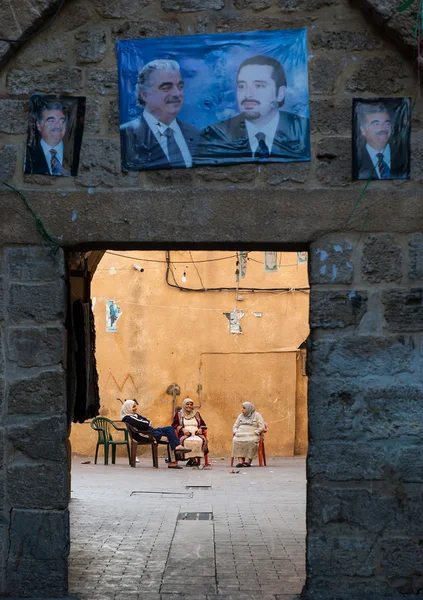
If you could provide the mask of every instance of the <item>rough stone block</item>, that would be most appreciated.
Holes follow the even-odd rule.
[[[270,163],[260,167],[264,172],[267,185],[276,186],[284,184],[287,182],[300,183],[305,183],[308,178],[310,170],[310,162],[299,162],[295,163]]]
[[[414,444],[408,443],[408,444],[400,446],[395,449],[395,475],[401,481],[408,483],[423,483],[423,447],[419,444]]]
[[[65,376],[63,370],[55,370],[51,371],[46,371],[38,375],[10,383],[8,394],[8,410],[9,414],[45,414],[54,413],[61,414],[66,410],[65,401]]]
[[[392,466],[392,458],[389,453],[389,447],[381,443],[364,444],[360,442],[342,442],[338,440],[333,442],[311,442],[309,446],[307,466],[308,479],[315,478],[320,480],[339,481],[382,480],[386,478],[390,463]]]
[[[209,26],[211,22],[208,16],[206,15],[202,15],[200,16],[196,16],[195,23],[195,32],[199,34],[206,33],[209,31]]]
[[[80,2],[74,2],[70,5],[65,5],[63,9],[61,23],[61,27],[66,31],[72,31],[84,24],[90,19],[90,14],[83,0]]]
[[[310,299],[310,328],[342,328],[350,326],[357,326],[367,309],[367,292],[358,290],[351,292],[331,290],[323,291],[317,291],[312,289]]]
[[[307,539],[308,543],[307,555],[309,568],[319,573],[319,575],[329,575],[336,573],[336,577],[343,576],[361,576],[367,577],[375,575],[377,556],[377,552],[375,543],[373,539],[363,538],[337,538],[309,535]]]
[[[87,87],[89,91],[104,95],[111,94],[116,95],[117,91],[118,79],[117,68],[114,67],[110,68],[102,68],[93,68],[88,71],[87,78]]]
[[[423,328],[423,288],[399,289],[384,290],[382,298],[384,306],[384,316],[388,330],[402,332],[408,331],[413,332],[420,332]]]
[[[329,31],[316,31],[311,37],[311,46],[317,49],[357,51],[364,50],[374,50],[382,46],[382,40],[373,36],[369,31],[359,31],[337,30],[332,29]]]
[[[61,463],[46,464],[26,463],[14,463],[9,466],[7,471],[8,495],[8,501],[11,507],[15,508],[52,509],[66,509],[68,502],[68,476],[67,465],[64,461]]]
[[[66,332],[63,327],[33,328],[9,328],[8,333],[8,360],[15,363],[21,367],[42,367],[56,365],[63,361],[65,350]]]
[[[144,20],[125,21],[117,25],[112,28],[112,37],[115,39],[133,39],[155,37],[159,37],[176,36],[181,34],[181,28],[179,23],[175,21],[165,21],[157,19],[142,19]]]
[[[121,187],[125,185],[129,186],[134,185],[137,180],[137,173],[134,172],[122,175],[121,171],[120,144],[119,140],[115,139],[100,139],[87,139],[82,147],[81,152],[78,178],[77,183],[84,186],[93,187],[100,185]]]
[[[0,378],[0,411],[2,411],[4,406],[5,392],[5,380],[4,378]]]
[[[319,142],[316,155],[317,161],[317,177],[319,181],[325,185],[332,186],[345,186],[351,184],[351,140],[346,138],[326,138]]]
[[[81,30],[75,33],[76,43],[74,49],[78,62],[84,64],[101,62],[106,55],[107,50],[106,37],[106,30],[93,27],[92,28]]]
[[[28,124],[29,102],[22,100],[0,99],[0,132],[15,135],[26,133],[28,129]]]
[[[191,12],[200,11],[219,10],[225,7],[225,3],[224,0],[161,0],[162,9],[166,12]]]
[[[279,16],[271,15],[267,16],[255,14],[244,14],[241,16],[234,17],[222,16],[218,13],[218,17],[216,20],[216,32],[240,32],[261,30],[259,31],[296,28],[304,26],[305,22],[307,23],[307,18],[300,19],[293,18],[288,22],[284,16]]]
[[[41,66],[45,63],[54,63],[67,62],[68,58],[67,43],[66,35],[56,37],[52,37],[47,39],[39,39],[36,37],[31,40],[23,46],[21,50],[18,50],[16,62],[21,65],[28,66]]]
[[[210,166],[211,167],[203,167],[196,169],[195,174],[201,181],[210,182],[241,183],[245,183],[251,186],[250,182],[254,180],[257,175],[257,167],[254,165],[236,165],[229,168],[222,167],[222,168]]]
[[[99,133],[100,129],[101,115],[101,106],[99,101],[89,97],[86,101],[86,112],[84,128],[84,132],[91,134],[95,134]]]
[[[309,396],[312,400],[309,404],[309,440],[359,439],[362,434],[360,423],[363,403],[362,396],[362,390],[356,385],[348,381],[340,380],[334,377],[326,378],[312,377],[309,381]]]
[[[312,132],[319,132],[327,134],[341,134],[350,133],[351,129],[351,100],[345,100],[338,103],[331,99],[320,99],[312,100],[310,104],[310,124]]]
[[[193,171],[188,169],[170,169],[166,170],[148,171],[144,173],[145,183],[146,187],[155,189],[159,187],[166,188],[178,185],[192,185],[193,179]]]
[[[53,597],[60,598],[67,595],[68,587],[68,579],[67,575],[68,571],[67,559],[39,560],[19,557],[14,559],[10,558],[7,564],[6,579],[6,593],[14,596],[18,595],[24,597],[52,598]]]
[[[48,281],[63,278],[65,274],[65,269],[64,256],[62,250],[52,255],[49,249],[41,246],[25,246],[23,247],[9,247],[6,251],[6,258],[9,277],[11,281]]]
[[[111,2],[108,0],[93,0],[92,4],[93,4],[96,10],[102,17],[109,18],[122,18],[137,17],[143,9],[151,4],[151,0],[114,0]]]
[[[5,354],[4,349],[4,343],[3,339],[4,337],[4,333],[2,329],[0,329],[0,376],[4,376],[4,366],[5,368],[4,359]]]
[[[0,179],[6,181],[12,178],[15,172],[16,168],[18,152],[17,151],[17,146],[11,145],[4,145],[0,150]]]
[[[21,69],[11,69],[7,75],[7,89],[13,95],[26,95],[37,92],[48,93],[57,93],[58,88],[63,93],[71,93],[80,91],[82,83],[82,70],[78,67],[64,67],[51,71],[45,71],[41,72],[31,68]]]
[[[389,382],[385,384],[373,385],[363,391],[363,413],[361,417],[361,428],[367,438],[376,439],[391,439],[402,436],[421,438],[423,433],[423,387],[416,385],[407,385]]]
[[[317,57],[311,62],[310,69],[310,73],[311,93],[330,95],[335,93],[339,76],[341,72],[341,64],[339,60],[323,57]]]
[[[372,336],[347,336],[340,338],[329,338],[317,341],[313,341],[307,362],[309,374],[318,376],[323,375],[331,376],[337,374],[341,377],[352,378],[350,377],[382,376],[415,372],[416,368],[414,361],[416,354],[413,338],[400,336],[387,338]]]
[[[259,12],[260,11],[265,10],[269,8],[274,4],[273,0],[235,0],[234,4],[237,9],[242,10],[251,10]]]
[[[310,267],[310,281],[312,284],[327,283],[340,283],[347,284],[352,283],[354,271],[352,261],[353,244],[350,240],[339,236],[336,236],[316,241],[311,247],[309,253]]]
[[[363,92],[377,94],[386,97],[392,94],[396,94],[403,91],[404,87],[404,83],[403,78],[408,76],[404,73],[405,69],[405,61],[394,55],[385,55],[369,58],[359,64],[358,68],[348,79],[346,85],[346,89],[352,92]],[[389,64],[389,69],[385,67]]]
[[[4,290],[5,284],[4,278],[0,277],[0,324],[4,319],[5,313],[4,302],[4,298],[5,294]]]
[[[423,280],[423,233],[416,233],[411,236],[409,243],[409,252],[408,275],[411,280]]]
[[[11,324],[22,324],[30,322],[37,323],[46,323],[52,321],[63,321],[65,314],[65,287],[63,282],[58,281],[53,283],[27,284],[20,284],[16,283],[10,285],[9,296],[8,309],[9,319]]]
[[[108,133],[119,133],[120,129],[120,123],[119,104],[117,100],[110,100],[107,113],[107,129]]]
[[[309,581],[307,586],[307,590],[303,600],[386,600],[389,598],[393,600],[392,591],[385,581],[372,577],[360,578],[362,577],[348,577],[340,578],[336,576],[336,572],[332,572],[329,576],[321,577],[314,569],[313,576]],[[412,600],[408,597],[407,600]],[[405,598],[400,599],[405,600]]]
[[[380,283],[381,281],[390,282],[400,282],[402,274],[402,252],[400,247],[396,242],[394,237],[390,234],[386,234],[372,235],[367,238],[364,244],[362,259],[362,271],[364,279],[372,283]]]
[[[375,489],[374,486],[366,488],[325,487],[318,485],[312,485],[309,496],[308,511],[308,520],[309,532],[317,534],[329,525],[334,527],[337,534],[342,535],[342,529],[357,534],[366,531],[372,534],[379,534],[385,531],[394,518],[395,512],[400,509],[400,502],[392,495],[388,495],[383,490]]]
[[[382,543],[382,558],[381,565],[387,578],[391,579],[398,578],[402,579],[415,576],[423,576],[423,549],[422,545],[419,541],[408,538],[399,538],[384,539]],[[406,582],[402,581],[400,585],[406,585],[409,589],[403,589],[402,593],[413,594],[411,582],[408,582],[408,587]]]
[[[27,560],[51,560],[66,559],[69,553],[69,510],[33,510],[13,509],[11,512],[9,560],[13,561],[19,558],[23,558]]]
[[[38,417],[19,417],[19,422],[14,419],[9,419],[7,432],[9,441],[11,442],[15,451],[21,452],[30,458],[44,460],[61,461],[66,463],[67,457],[66,439],[67,437],[67,423],[66,414],[41,419]]]

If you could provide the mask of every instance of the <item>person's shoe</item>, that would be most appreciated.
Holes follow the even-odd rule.
[[[245,466],[245,464],[243,463],[238,463],[236,466],[236,468],[241,468]]]
[[[245,467],[251,467],[251,463],[244,462],[242,466]]]
[[[190,448],[185,448],[181,449],[175,449],[175,452],[178,453],[188,453],[192,451],[192,449]]]
[[[183,469],[183,467],[179,465],[175,462],[169,462],[168,464],[168,468],[173,469]]]

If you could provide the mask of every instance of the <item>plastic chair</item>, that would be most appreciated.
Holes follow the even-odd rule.
[[[133,427],[129,424],[125,423],[131,441],[130,462],[130,466],[134,468],[136,467],[136,458],[138,445],[151,445],[152,453],[153,467],[158,469],[158,445],[167,445],[167,453],[169,462],[171,462],[171,458],[169,442],[167,440],[163,439],[157,442],[152,432],[147,431],[143,432]],[[143,442],[133,438],[132,433],[135,433],[143,439]]]
[[[265,422],[265,428],[263,432],[261,433],[259,441],[258,452],[258,457],[259,465],[260,467],[265,466],[267,466],[266,459],[265,447],[264,442],[264,434],[267,433],[268,429],[268,423]],[[233,467],[234,461],[234,457],[231,457],[231,467]]]
[[[104,464],[108,466],[109,446],[112,446],[112,464],[115,464],[116,454],[116,445],[126,445],[127,449],[129,463],[130,461],[130,452],[127,429],[116,426],[114,422],[104,417],[95,417],[90,424],[91,428],[97,431],[98,437],[95,454],[95,464],[97,464],[98,451],[100,445],[104,445]],[[112,426],[115,430],[124,432],[124,439],[119,441],[113,440],[111,432]]]

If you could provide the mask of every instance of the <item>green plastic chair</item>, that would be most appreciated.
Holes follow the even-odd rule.
[[[104,464],[108,466],[109,446],[112,446],[112,464],[115,464],[116,452],[116,445],[126,445],[127,449],[129,463],[131,463],[129,442],[128,437],[128,432],[126,427],[117,427],[114,422],[104,417],[95,417],[90,424],[92,429],[96,430],[98,434],[98,439],[95,454],[95,464],[97,464],[98,451],[100,445],[104,445]],[[111,432],[112,426],[115,430],[124,432],[124,439],[119,441],[113,440]]]

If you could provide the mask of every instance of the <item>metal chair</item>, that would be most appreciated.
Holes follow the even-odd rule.
[[[104,417],[99,416],[93,419],[90,424],[91,428],[97,431],[98,437],[95,453],[95,465],[97,461],[99,446],[104,445],[104,464],[108,466],[109,446],[112,446],[112,464],[115,464],[116,454],[116,445],[126,445],[127,449],[129,463],[130,461],[130,451],[128,437],[128,432],[126,428],[116,426],[114,422]],[[112,426],[115,430],[124,432],[124,440],[114,440],[111,433]]]
[[[259,441],[258,452],[258,459],[259,465],[260,467],[265,466],[267,466],[266,459],[265,447],[264,442],[264,434],[267,433],[268,429],[268,423],[265,422],[265,428],[263,432],[261,433]],[[234,457],[231,457],[231,467],[233,467],[234,461]]]
[[[130,460],[130,466],[134,468],[136,467],[136,458],[138,445],[151,445],[152,453],[153,467],[158,469],[158,445],[167,445],[167,453],[169,462],[171,462],[171,458],[169,442],[164,440],[157,442],[152,433],[147,431],[143,432],[139,430],[127,423],[125,423],[131,441]],[[133,437],[134,433],[143,438],[143,441],[139,441]]]

